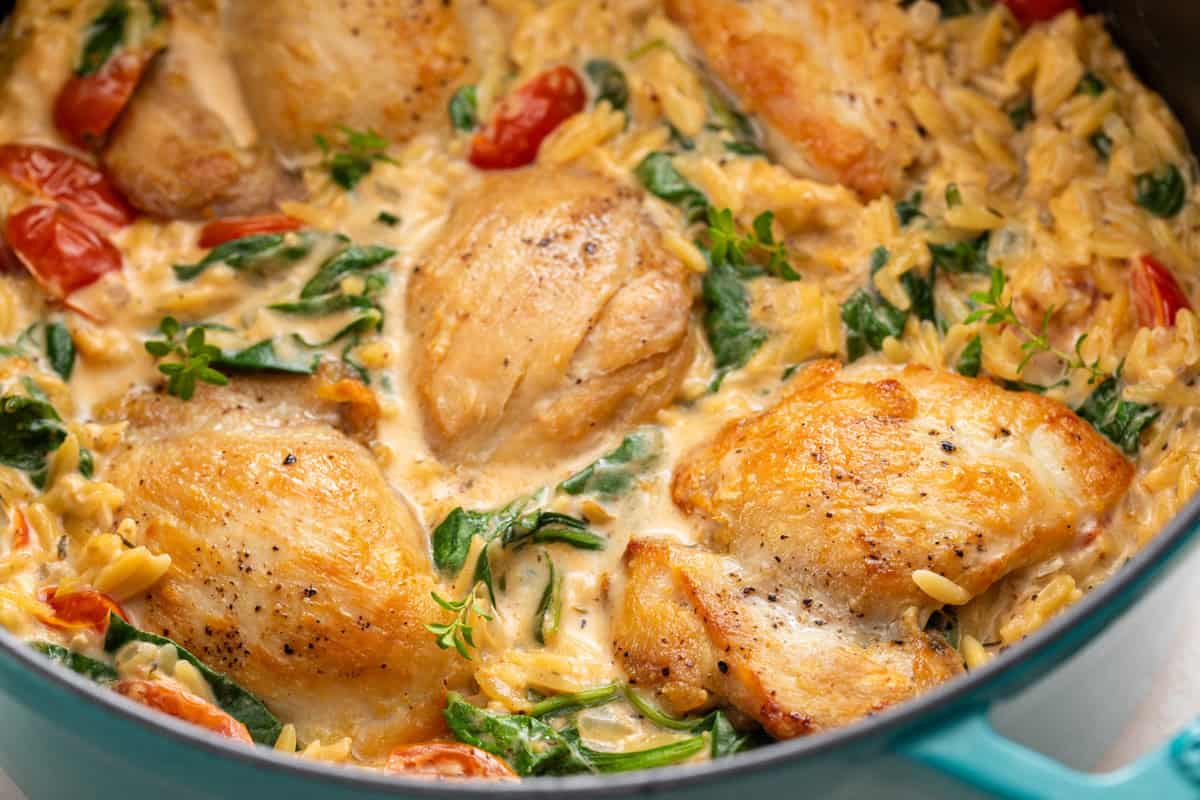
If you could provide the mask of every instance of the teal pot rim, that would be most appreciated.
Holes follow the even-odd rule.
[[[145,708],[50,662],[8,632],[0,630],[0,656],[10,668],[26,669],[48,690],[76,696],[81,701],[100,705],[118,718],[189,746],[271,772],[279,771],[344,788],[417,797],[485,798],[558,796],[567,791],[578,797],[597,797],[679,789],[788,766],[859,746],[881,750],[948,718],[1011,694],[1037,679],[1076,652],[1132,605],[1200,534],[1200,499],[1198,495],[1138,554],[1072,608],[1053,619],[1027,639],[980,667],[912,700],[845,727],[809,737],[777,742],[736,756],[709,762],[620,774],[536,778],[513,782],[485,783],[439,783],[304,760],[259,746],[253,749]]]

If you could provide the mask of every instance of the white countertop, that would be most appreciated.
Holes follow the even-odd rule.
[[[1179,599],[1185,609],[1196,609],[1198,613],[1185,615],[1183,627],[1171,649],[1171,655],[1160,668],[1153,688],[1116,746],[1105,758],[1098,768],[1109,770],[1127,763],[1164,742],[1200,716],[1200,674],[1194,665],[1200,664],[1200,580],[1191,582]],[[26,798],[0,771],[0,800],[52,800],[48,798]],[[1200,576],[1200,548],[1183,567],[1185,572]]]

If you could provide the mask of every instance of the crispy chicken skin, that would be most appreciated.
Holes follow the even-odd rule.
[[[446,688],[461,688],[468,678],[465,662],[454,653],[439,650],[423,625],[444,615],[429,597],[434,584],[423,534],[412,514],[390,489],[367,449],[336,429],[340,409],[313,397],[309,381],[244,379],[227,389],[200,388],[190,403],[147,391],[128,398],[121,413],[132,423],[123,450],[114,456],[106,477],[127,494],[122,514],[137,520],[147,548],[173,556],[169,573],[146,597],[138,619],[144,628],[167,635],[259,695],[278,716],[296,724],[301,741],[352,736],[356,752],[367,757],[381,755],[398,743],[428,739],[442,732]]]
[[[870,0],[667,0],[668,13],[687,30],[702,52],[708,66],[739,100],[745,111],[757,115],[767,128],[769,148],[780,162],[800,175],[845,184],[869,199],[897,189],[905,169],[915,158],[919,141],[916,126],[904,106],[898,78],[900,43],[887,33],[899,26],[887,24],[887,15],[898,11],[889,4]]]
[[[685,267],[662,249],[658,229],[642,211],[640,194],[594,174],[540,168],[493,175],[451,214],[445,239],[414,274],[408,296],[408,322],[415,336],[413,376],[433,446],[445,456],[470,461],[559,454],[607,425],[638,421],[672,400],[693,353],[688,324],[691,295]]]
[[[246,215],[271,210],[279,200],[301,193],[299,181],[285,172],[272,152],[259,143],[236,90],[236,82],[223,53],[214,15],[196,12],[190,3],[173,6],[168,48],[157,57],[113,130],[101,156],[106,173],[134,206],[144,212],[169,219],[199,219],[215,216]],[[218,113],[211,98],[219,98],[223,113]]]
[[[635,541],[628,554],[629,579],[614,625],[616,652],[631,677],[682,709],[724,701],[757,720],[776,737],[796,736],[832,727],[905,699],[959,671],[962,662],[938,635],[920,631],[919,622],[941,605],[914,584],[913,570],[932,569],[977,596],[1007,573],[1058,553],[1086,534],[1122,496],[1132,477],[1132,466],[1086,423],[1057,401],[918,366],[844,367],[827,360],[807,366],[783,401],[762,414],[733,423],[680,461],[671,490],[680,509],[707,522],[715,553]]]
[[[260,131],[288,157],[313,150],[315,134],[330,135],[339,125],[374,130],[396,143],[434,124],[445,125],[445,104],[467,65],[464,34],[454,4],[440,0],[263,0],[230,4],[226,21],[231,37],[234,64]]]

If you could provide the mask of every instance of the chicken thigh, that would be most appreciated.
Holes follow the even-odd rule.
[[[439,452],[461,460],[553,456],[606,426],[639,421],[672,400],[693,353],[688,321],[692,297],[685,266],[662,249],[658,228],[642,210],[640,194],[594,174],[541,168],[493,175],[451,214],[445,239],[414,274],[408,295],[409,325],[415,335],[414,380],[425,414],[428,434]]]
[[[452,651],[440,651],[423,626],[446,615],[430,598],[434,583],[422,530],[410,511],[389,487],[367,449],[338,430],[339,407],[315,399],[309,381],[244,379],[223,390],[202,386],[190,403],[146,391],[127,400],[122,415],[132,423],[123,450],[113,458],[106,477],[126,493],[122,514],[136,520],[148,549],[172,555],[170,572],[146,595],[138,620],[144,628],[169,636],[258,695],[283,721],[295,723],[302,742],[350,736],[361,757],[379,756],[394,744],[431,738],[442,731],[446,689],[460,687],[469,677],[463,661]]]

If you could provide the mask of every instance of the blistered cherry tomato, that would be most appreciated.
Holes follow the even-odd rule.
[[[20,272],[22,268],[20,262],[8,244],[2,230],[0,230],[0,274],[13,273]]]
[[[113,687],[116,692],[136,702],[171,716],[194,724],[223,736],[252,745],[253,741],[245,725],[224,711],[204,699],[166,684],[140,679],[127,679],[119,682]]]
[[[565,66],[559,66],[534,77],[499,103],[488,126],[473,137],[469,161],[481,169],[506,169],[524,166],[534,161],[542,141],[565,120],[584,109],[586,94],[583,82],[573,70]]]
[[[121,254],[113,244],[68,212],[55,206],[32,205],[10,216],[6,228],[6,236],[15,254],[46,292],[56,299],[62,299],[75,290],[93,283],[106,273],[119,270],[123,264]]]
[[[110,613],[128,621],[127,615],[118,603],[107,595],[92,589],[85,589],[58,596],[57,587],[52,586],[42,589],[38,597],[53,609],[54,615],[39,615],[40,621],[51,627],[67,630],[92,629],[98,633],[103,633],[107,628]]]
[[[1151,255],[1143,255],[1134,260],[1131,276],[1133,302],[1141,327],[1172,327],[1179,311],[1192,308],[1187,296],[1169,269]]]
[[[84,76],[75,75],[64,85],[57,98],[54,109],[54,125],[68,140],[80,147],[94,146],[109,130],[132,96],[153,54],[146,52],[126,52],[113,57],[96,73]]]
[[[517,776],[508,765],[498,758],[478,748],[461,743],[431,742],[399,747],[391,752],[386,763],[386,771],[393,774],[442,778],[469,778],[512,779]]]
[[[199,246],[203,248],[212,248],[229,241],[253,235],[291,232],[306,226],[302,221],[283,214],[260,215],[262,216],[228,218],[215,220],[206,224],[200,233]]]
[[[104,233],[110,233],[131,223],[136,215],[97,168],[76,157],[57,149],[36,145],[6,144],[0,146],[0,175],[10,179],[26,190],[58,203],[68,209],[81,221]]]
[[[1009,8],[1017,19],[1023,26],[1027,27],[1039,22],[1048,21],[1065,12],[1073,11],[1082,16],[1084,12],[1079,0],[1002,0],[1003,4]]]

